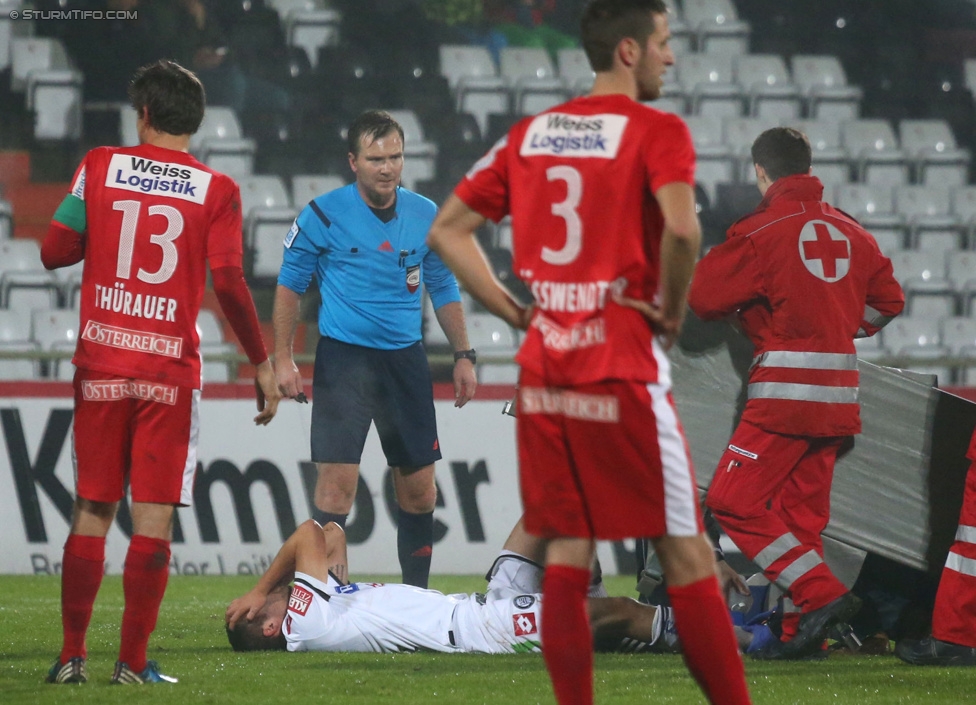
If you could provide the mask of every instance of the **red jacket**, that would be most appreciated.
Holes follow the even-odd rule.
[[[859,433],[861,428],[857,398],[858,376],[854,338],[875,333],[904,309],[904,295],[893,275],[891,261],[881,253],[873,237],[852,218],[822,201],[823,184],[813,176],[797,175],[776,180],[757,209],[730,227],[727,242],[713,248],[697,265],[689,297],[690,306],[702,320],[718,319],[736,312],[743,329],[756,348],[749,378],[748,399],[742,418],[768,431],[801,436],[839,436]]]

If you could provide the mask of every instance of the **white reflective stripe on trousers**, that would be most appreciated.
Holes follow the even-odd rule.
[[[972,577],[976,577],[976,560],[962,556],[954,552],[950,552],[947,557],[945,567],[956,572]]]
[[[794,582],[824,562],[815,550],[811,550],[799,557],[783,570],[775,581],[778,586],[785,591],[790,590]]]
[[[775,561],[781,558],[791,550],[802,545],[792,533],[786,533],[776,539],[772,542],[755,556],[754,560],[763,570],[767,570]]]

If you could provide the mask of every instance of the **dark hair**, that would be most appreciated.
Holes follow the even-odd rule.
[[[771,181],[775,181],[782,177],[799,174],[807,174],[811,168],[812,152],[810,143],[806,135],[796,129],[785,127],[776,127],[764,131],[754,142],[751,149],[753,163],[763,167]]]
[[[203,86],[195,74],[172,61],[161,60],[137,69],[127,91],[132,105],[141,116],[144,107],[148,110],[148,125],[157,131],[174,135],[184,135],[196,133],[202,121],[205,107],[205,94]]]
[[[665,14],[669,11],[664,0],[591,0],[583,12],[581,23],[581,36],[582,44],[592,69],[597,72],[607,71],[612,68],[614,53],[620,42],[626,38],[633,38],[643,46],[647,39],[655,30],[654,19],[650,14]]]
[[[357,116],[348,129],[347,140],[349,152],[355,156],[359,154],[362,138],[367,138],[371,142],[396,130],[403,142],[404,136],[403,128],[388,112],[380,110],[369,110]]]
[[[282,631],[274,636],[265,636],[262,630],[263,612],[250,622],[245,619],[239,620],[233,629],[226,627],[226,631],[229,642],[234,652],[287,650],[287,641]]]

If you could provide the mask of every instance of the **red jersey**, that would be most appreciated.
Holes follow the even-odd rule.
[[[836,436],[860,433],[857,358],[853,341],[856,335],[873,335],[904,308],[904,293],[893,275],[891,261],[881,253],[874,238],[849,216],[821,201],[823,186],[816,177],[801,175],[780,178],[771,185],[757,211],[736,222],[729,230],[727,241],[711,250],[696,266],[689,298],[690,307],[703,319],[715,319],[737,312],[744,331],[756,348],[749,377],[748,398],[742,418],[771,433],[811,436]]]
[[[201,386],[201,363],[196,322],[206,285],[206,267],[241,266],[243,245],[239,187],[227,176],[211,170],[186,153],[148,145],[126,148],[99,148],[89,151],[73,179],[71,194],[85,201],[86,228],[79,337],[73,362],[79,368],[197,388]]]
[[[611,291],[642,300],[653,300],[658,292],[663,217],[653,193],[664,184],[679,182],[693,185],[695,157],[690,133],[680,117],[649,108],[623,95],[581,97],[519,122],[470,171],[454,193],[472,209],[496,222],[510,213],[513,226],[513,270],[527,284],[535,300],[536,312],[516,361],[552,385],[572,385],[612,379],[670,383],[669,364],[646,319],[635,310],[612,303]]]

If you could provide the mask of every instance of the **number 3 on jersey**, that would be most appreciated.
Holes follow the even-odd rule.
[[[162,249],[162,260],[159,270],[151,273],[140,268],[136,275],[138,279],[149,284],[160,284],[171,278],[176,269],[178,261],[178,251],[173,242],[182,234],[184,226],[183,216],[176,208],[166,205],[153,205],[148,208],[149,216],[160,215],[166,218],[166,227],[162,233],[150,235],[150,243]],[[142,205],[140,201],[132,200],[113,201],[113,210],[123,212],[120,234],[116,276],[120,279],[129,279],[131,275],[132,261],[138,222]]]
[[[566,265],[572,263],[580,254],[582,247],[582,222],[577,211],[582,195],[583,184],[581,174],[575,168],[564,165],[550,167],[546,171],[546,176],[550,182],[560,180],[566,182],[567,192],[565,200],[551,206],[552,214],[563,219],[566,224],[566,241],[562,249],[554,250],[548,247],[543,247],[541,256],[544,262],[554,265]]]

